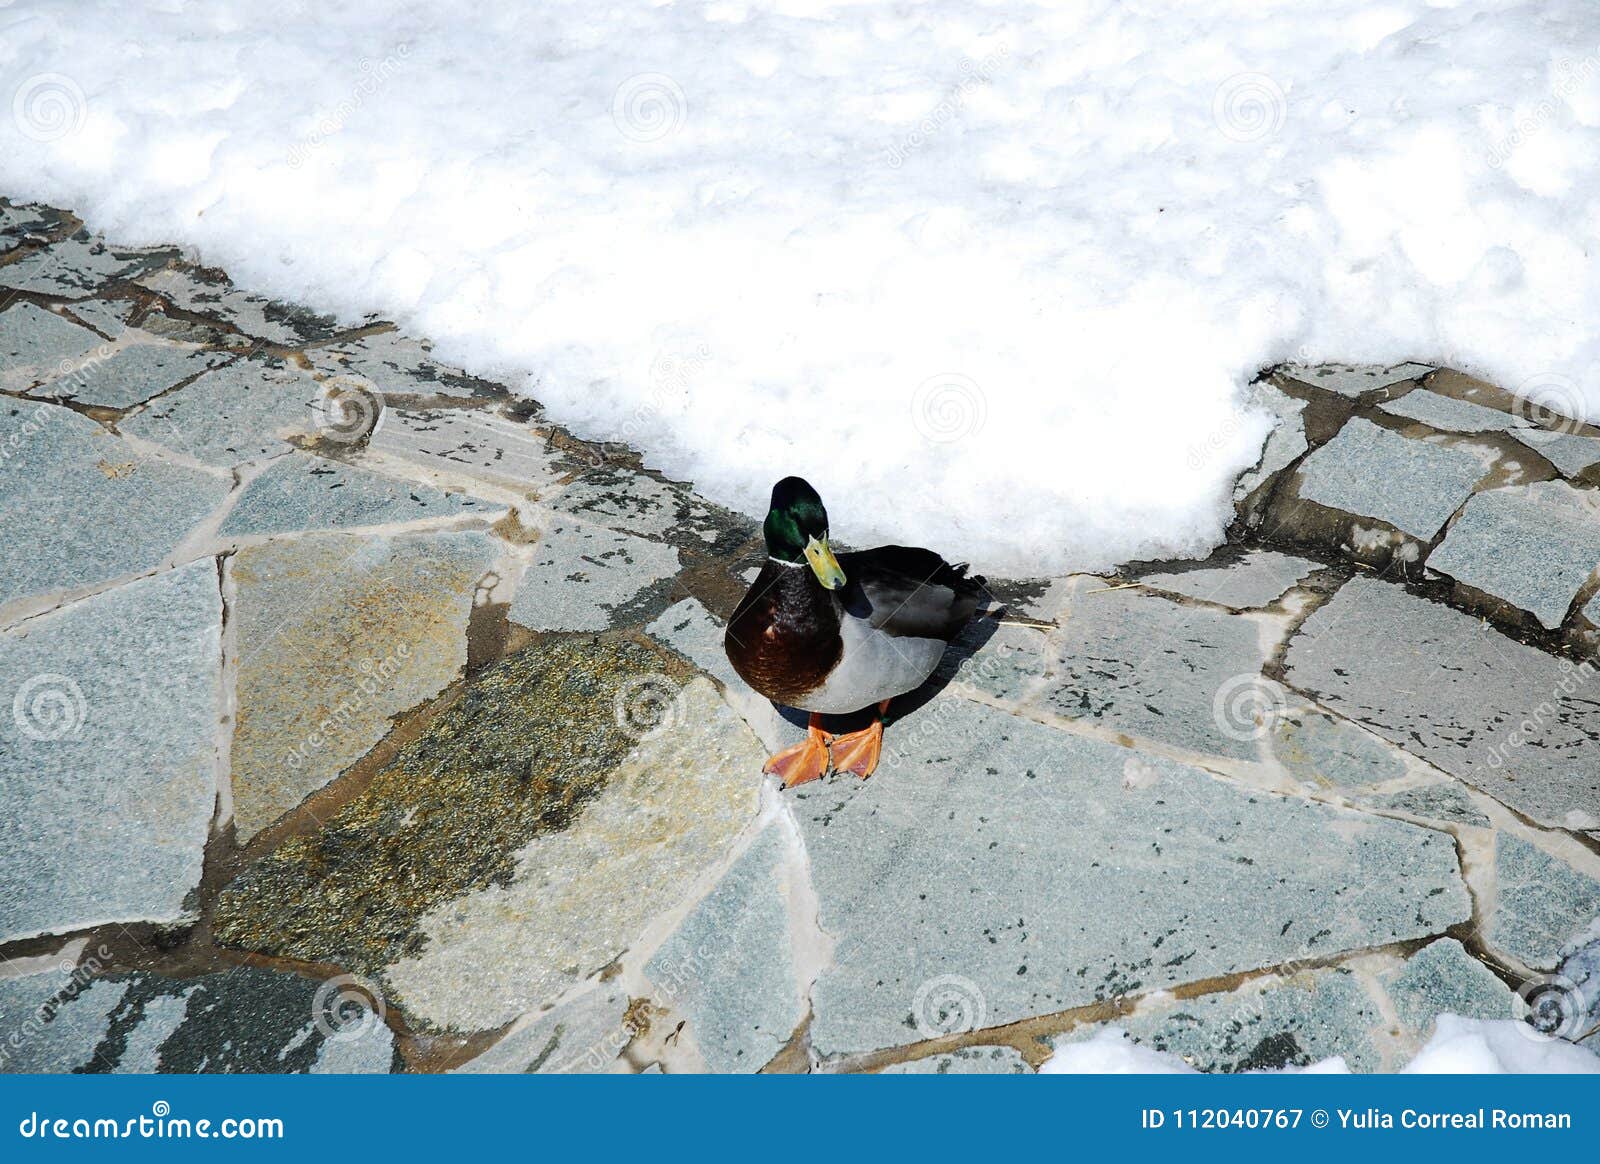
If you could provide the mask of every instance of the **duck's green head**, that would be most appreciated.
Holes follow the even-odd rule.
[[[845,585],[845,576],[828,542],[828,517],[820,497],[812,486],[802,478],[790,476],[781,480],[774,486],[770,509],[763,526],[768,555],[776,560],[791,563],[807,562],[823,588],[834,590]]]

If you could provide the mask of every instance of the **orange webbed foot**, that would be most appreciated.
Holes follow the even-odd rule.
[[[785,788],[790,788],[819,779],[827,772],[830,763],[829,738],[820,728],[820,716],[812,714],[805,740],[772,756],[763,767],[764,772],[777,775]]]
[[[865,779],[875,771],[881,757],[884,723],[883,717],[890,702],[886,701],[880,704],[878,716],[868,728],[833,738],[832,757],[835,768],[841,772],[850,771]]]

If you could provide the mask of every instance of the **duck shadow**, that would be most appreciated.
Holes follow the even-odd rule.
[[[998,630],[999,620],[988,615],[980,615],[973,618],[956,638],[951,641],[933,674],[917,689],[893,698],[885,724],[889,726],[913,716],[942,692],[956,676],[961,666],[978,652]],[[869,707],[853,713],[824,715],[823,724],[825,731],[836,734],[858,731],[870,725],[877,709]],[[803,732],[808,724],[808,712],[774,703],[773,707],[782,719]]]

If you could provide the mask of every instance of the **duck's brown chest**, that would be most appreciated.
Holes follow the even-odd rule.
[[[740,676],[761,695],[787,706],[800,706],[805,695],[822,684],[839,661],[842,646],[838,611],[807,568],[787,568],[769,560],[739,605],[727,627],[724,644],[728,658]]]

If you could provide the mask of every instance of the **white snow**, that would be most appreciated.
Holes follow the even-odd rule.
[[[508,376],[585,434],[631,439],[657,465],[754,514],[775,477],[801,471],[822,489],[842,541],[917,541],[1004,571],[1081,568],[1207,549],[1225,527],[1229,480],[1256,459],[1269,421],[1241,405],[1241,388],[1261,367],[1289,359],[1444,362],[1537,394],[1564,412],[1600,405],[1599,267],[1590,257],[1600,215],[1600,8],[1585,0],[1514,5],[1498,0],[1245,0],[1048,3],[1023,0],[731,0],[602,6],[583,0],[500,7],[447,0],[344,4],[158,0],[0,0],[0,190],[73,208],[117,241],[187,243],[245,285],[354,318],[375,311],[438,341],[439,354],[483,375]]]
[[[1401,1071],[1406,1074],[1502,1074],[1569,1073],[1600,1074],[1600,1057],[1585,1049],[1562,1041],[1540,1037],[1524,1024],[1513,1020],[1475,1020],[1447,1014],[1438,1016],[1433,1036]],[[1194,1069],[1174,1054],[1153,1050],[1134,1043],[1123,1029],[1109,1026],[1085,1041],[1062,1044],[1040,1068],[1042,1074],[1139,1073],[1194,1073]],[[1301,1068],[1285,1069],[1292,1073],[1348,1073],[1348,1067],[1341,1058],[1335,1057]]]

